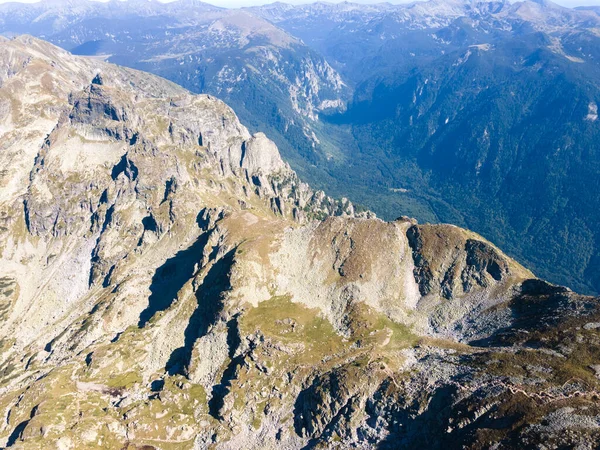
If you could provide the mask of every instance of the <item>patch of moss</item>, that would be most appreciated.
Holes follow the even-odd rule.
[[[126,389],[130,388],[134,385],[143,381],[141,375],[134,371],[130,371],[120,374],[116,374],[106,380],[106,386],[119,389]]]
[[[347,314],[347,321],[353,340],[360,341],[360,345],[374,345],[384,347],[390,350],[397,350],[414,346],[419,342],[419,337],[413,333],[408,326],[393,321],[384,315],[375,311],[364,303],[355,303],[349,307]]]
[[[342,337],[337,334],[329,322],[321,316],[319,309],[310,309],[302,305],[292,302],[289,296],[280,296],[261,303],[255,308],[250,309],[240,321],[240,328],[243,334],[249,335],[258,331],[283,343],[299,343],[304,345],[304,350],[293,358],[295,363],[302,364],[314,363],[320,361],[325,355],[333,355],[341,351],[347,346]]]

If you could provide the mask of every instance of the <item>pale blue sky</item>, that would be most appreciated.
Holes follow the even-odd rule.
[[[256,5],[270,3],[277,0],[209,0],[205,2],[215,5],[226,7],[232,7]],[[600,0],[554,0],[554,2],[562,5],[571,7],[575,6],[594,5],[600,5]],[[310,1],[304,0],[282,0],[282,1],[295,4],[310,3]],[[377,3],[383,0],[352,0],[353,2],[360,3]],[[403,1],[405,0],[387,0],[391,3],[406,3],[413,0]],[[40,0],[17,0],[23,3],[36,3]],[[0,3],[8,3],[16,0],[0,0]],[[172,0],[158,0],[165,2],[174,1]],[[335,0],[329,0],[327,1],[338,2]]]

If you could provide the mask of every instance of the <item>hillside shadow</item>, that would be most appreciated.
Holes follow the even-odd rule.
[[[31,420],[36,415],[38,408],[38,404],[31,410],[30,414],[29,419],[25,420],[18,424],[8,438],[6,446],[7,448],[11,447],[17,443],[17,441],[23,438],[23,434],[27,426]]]
[[[179,374],[187,376],[186,372],[191,360],[194,343],[208,332],[209,326],[214,323],[223,307],[223,293],[231,289],[228,275],[234,261],[235,249],[233,249],[214,263],[207,273],[201,285],[196,293],[197,307],[191,316],[184,332],[184,345],[174,350],[171,354],[165,368],[169,375]]]
[[[30,421],[30,419],[24,421],[17,425],[9,437],[7,441],[7,448],[12,446],[16,444],[17,440],[21,439],[22,436],[25,429]]]
[[[449,418],[459,413],[452,408],[459,391],[459,387],[451,385],[445,385],[434,390],[431,395],[426,409],[420,413],[418,412],[422,407],[417,399],[403,408],[397,408],[391,412],[387,437],[375,445],[378,450],[413,449],[450,450],[467,448],[465,444],[469,442],[467,430],[458,430],[452,434],[446,434]],[[376,414],[370,417],[376,418]]]
[[[203,233],[191,246],[184,250],[180,251],[158,268],[153,276],[150,287],[151,294],[148,300],[149,302],[148,307],[141,312],[138,323],[138,328],[143,328],[152,318],[158,312],[168,309],[173,303],[177,297],[178,292],[182,289],[186,282],[190,280],[194,275],[196,264],[200,262],[204,249],[208,241],[209,233]]]
[[[542,343],[530,341],[529,335],[534,332],[541,332],[558,327],[561,323],[576,314],[584,315],[589,313],[595,309],[595,301],[591,299],[572,299],[567,288],[556,286],[541,280],[532,279],[523,281],[520,294],[510,301],[508,306],[510,314],[510,321],[504,326],[496,330],[486,337],[470,341],[469,345],[476,347],[496,347],[522,345],[536,346]]]
[[[231,389],[232,383],[237,377],[239,368],[243,365],[246,359],[246,355],[242,354],[235,356],[236,351],[239,347],[241,343],[238,321],[238,317],[236,316],[227,323],[227,343],[229,351],[228,355],[231,360],[224,372],[219,383],[213,386],[211,398],[209,402],[209,414],[219,420],[223,419],[220,412],[224,404],[224,400]],[[250,350],[253,350],[256,346],[250,342]]]

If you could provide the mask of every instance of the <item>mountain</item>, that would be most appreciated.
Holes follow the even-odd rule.
[[[396,183],[409,190],[413,186],[402,183],[417,162],[421,178],[428,177],[427,187],[436,189],[450,206],[429,208],[440,220],[469,225],[503,245],[521,260],[529,261],[537,273],[548,274],[551,266],[553,277],[584,289],[583,279],[588,281],[587,289],[598,289],[598,232],[597,198],[588,188],[600,181],[598,143],[599,131],[596,112],[600,88],[593,80],[600,74],[596,65],[574,62],[566,52],[553,50],[554,41],[536,33],[519,41],[518,46],[513,43],[497,43],[492,46],[474,46],[465,51],[449,54],[443,64],[434,64],[402,78],[398,76],[375,85],[372,99],[354,103],[349,110],[355,134],[362,148],[369,149],[373,142],[387,142],[380,160],[396,168]],[[590,37],[572,37],[569,49],[584,48]],[[547,45],[546,49],[539,49],[539,39]],[[597,38],[593,38],[591,48],[600,43]]]
[[[322,53],[355,90],[346,112],[323,118],[334,129],[348,136],[340,156],[329,164],[328,190],[369,206],[381,216],[390,219],[402,211],[423,221],[455,223],[473,229],[503,246],[510,254],[534,269],[537,274],[585,292],[600,292],[600,234],[599,200],[588,187],[600,184],[597,108],[599,99],[599,17],[591,11],[566,9],[550,2],[524,2],[432,1],[403,5],[318,4],[286,8],[276,4],[251,9],[254,13],[271,20]]]
[[[564,8],[548,1],[433,0],[397,5],[386,4],[318,3],[296,6],[281,3],[227,11],[198,1],[144,2],[64,2],[0,5],[0,31],[7,36],[27,31],[81,55],[88,55],[158,74],[195,92],[215,95],[229,103],[251,130],[268,132],[297,173],[316,187],[363,204],[388,220],[404,214],[432,223],[449,222],[475,230],[495,242],[542,277],[585,293],[600,293],[599,202],[588,187],[599,184],[597,147],[598,59],[600,17],[593,10]]]
[[[397,5],[387,3],[364,5],[345,2],[335,4],[318,2],[304,5],[292,6],[279,3],[249,8],[251,12],[268,20],[302,40],[319,52],[354,86],[380,75],[387,75],[390,71],[405,72],[429,63],[452,51],[465,50],[470,46],[497,40],[509,41],[534,32],[545,33],[560,41],[573,34],[586,33],[596,35],[600,20],[591,10],[565,8],[548,1],[530,1],[512,2],[496,0],[429,0]]]
[[[156,0],[123,1],[115,0],[105,3],[87,0],[78,2],[41,3],[32,5],[18,4],[0,4],[0,32],[8,36],[24,32],[43,38],[76,54],[100,57],[108,61],[151,72],[167,78],[194,92],[216,95],[228,102],[253,130],[269,131],[283,147],[286,155],[294,161],[314,161],[321,157],[315,149],[320,144],[317,118],[322,111],[342,108],[350,93],[339,75],[320,55],[283,30],[246,11],[221,9],[198,1],[181,0],[165,4]]]
[[[476,233],[450,225],[421,225],[406,217],[387,223],[343,200],[336,201],[302,183],[264,133],[250,133],[226,104],[209,95],[196,95],[155,76],[72,54],[30,36],[0,41],[0,124],[2,135],[0,194],[0,402],[3,413],[0,442],[5,448],[197,448],[513,448],[521,446],[559,448],[598,444],[600,328],[600,301],[542,281]]]
[[[592,11],[599,15],[600,15],[600,6],[581,6],[583,7],[578,7],[574,9],[580,10],[583,10]]]

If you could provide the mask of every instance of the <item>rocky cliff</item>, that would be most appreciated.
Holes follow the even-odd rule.
[[[160,78],[73,55],[38,40],[24,37],[0,42],[0,387],[0,444],[10,448],[196,448],[488,448],[585,445],[599,439],[598,372],[600,313],[597,300],[545,283],[476,234],[450,225],[420,225],[406,217],[387,223],[304,185],[279,155],[277,148],[262,132],[252,136],[226,104],[209,96],[196,96]]]

